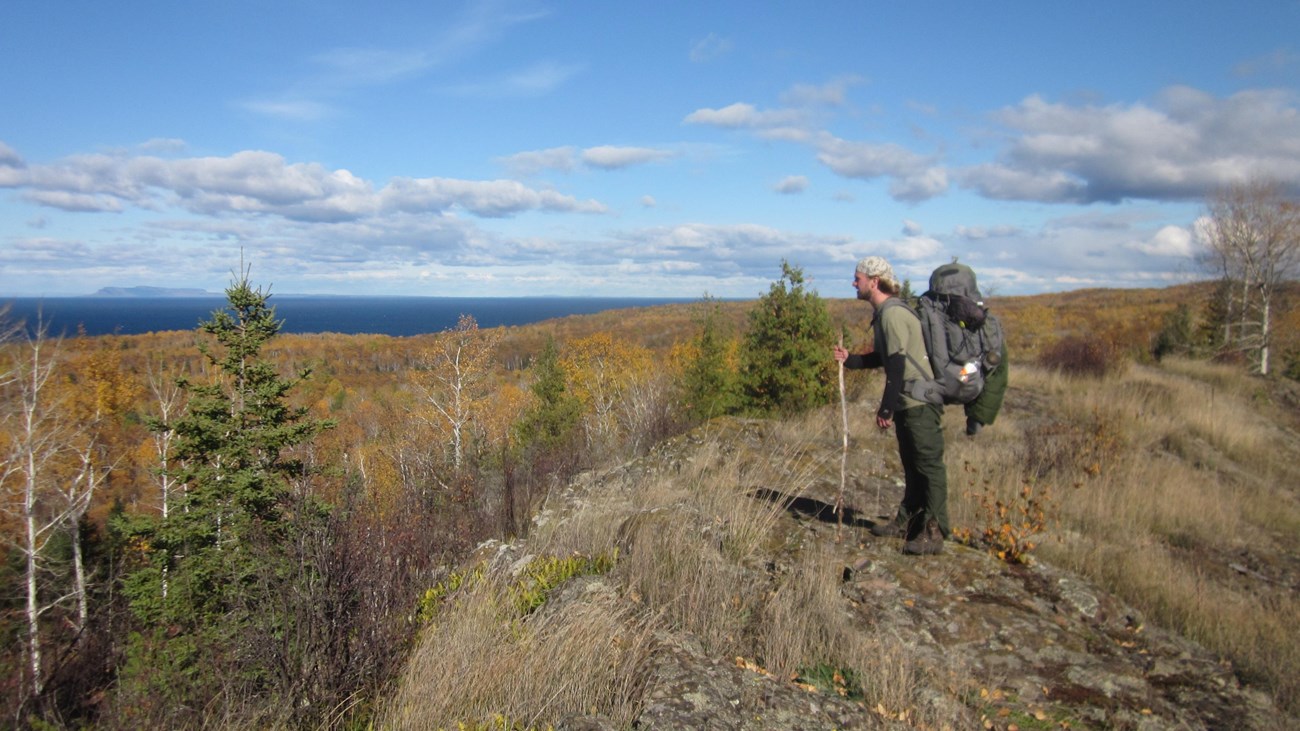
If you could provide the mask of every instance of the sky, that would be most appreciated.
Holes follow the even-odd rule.
[[[867,255],[885,256],[900,276],[923,286],[933,268],[955,258],[976,268],[986,296],[1032,294],[1092,287],[1160,287],[1208,277],[1198,258],[1207,197],[1232,184],[1267,178],[1300,195],[1300,1],[886,2],[612,2],[605,0],[442,0],[347,2],[336,0],[6,0],[0,8],[0,297],[81,295],[107,287],[176,287],[221,292],[245,266],[252,282],[275,293],[458,296],[758,297],[790,262],[823,297],[851,297],[854,262]]]

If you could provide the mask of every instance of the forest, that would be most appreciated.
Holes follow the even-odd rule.
[[[625,460],[716,416],[734,414],[780,420],[836,401],[832,342],[868,343],[869,306],[862,302],[824,299],[808,289],[799,267],[783,264],[782,277],[758,300],[661,306],[565,318],[528,326],[481,329],[469,313],[451,330],[412,337],[280,334],[272,296],[243,272],[227,289],[228,303],[195,331],[94,337],[25,331],[7,320],[0,356],[0,492],[4,598],[3,717],[9,726],[39,728],[366,727],[395,683],[422,628],[421,599],[455,574],[460,562],[482,541],[525,536],[545,496],[581,471]],[[1258,342],[1232,339],[1237,313],[1222,307],[1227,280],[1153,290],[1090,290],[1032,297],[990,298],[1007,332],[1012,361],[1100,377],[1128,363],[1149,363],[1171,355],[1220,360],[1245,371],[1258,368]],[[1273,304],[1270,345],[1278,366],[1270,379],[1300,377],[1296,292],[1284,286]],[[854,401],[878,396],[877,375],[855,374],[847,386]]]

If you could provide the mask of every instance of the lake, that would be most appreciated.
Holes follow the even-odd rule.
[[[468,298],[372,296],[312,296],[272,295],[270,301],[286,333],[368,333],[405,336],[444,331],[455,326],[461,314],[473,315],[480,327],[523,325],[568,315],[591,314],[608,310],[697,301],[686,299],[656,298],[556,297],[480,297]],[[83,328],[86,335],[131,334],[175,330],[192,330],[227,303],[223,295],[187,297],[32,297],[0,298],[0,307],[9,306],[8,321],[25,321],[30,332],[42,320],[50,336],[75,335]]]

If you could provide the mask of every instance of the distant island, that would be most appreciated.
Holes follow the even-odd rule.
[[[198,288],[173,288],[146,286],[135,286],[133,287],[106,287],[102,288],[90,296],[116,297],[191,297],[216,296],[216,294]]]

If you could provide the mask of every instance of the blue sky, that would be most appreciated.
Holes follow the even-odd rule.
[[[489,296],[564,295],[755,297],[779,277],[782,259],[800,266],[823,296],[848,297],[854,261],[881,254],[916,283],[953,256],[976,267],[986,293],[1013,295],[1091,287],[1164,286],[1199,277],[1197,224],[1209,193],[1234,182],[1271,177],[1300,194],[1300,0],[1231,2],[628,2],[516,0],[360,3],[317,0],[188,2],[7,0],[0,10],[0,296],[86,294],[108,286],[194,287],[220,292],[244,259],[255,281],[281,293]]]

